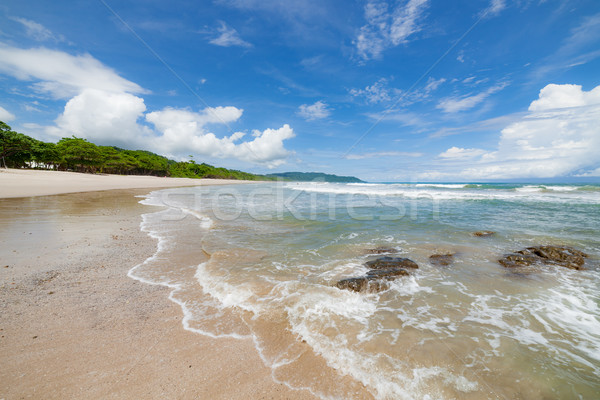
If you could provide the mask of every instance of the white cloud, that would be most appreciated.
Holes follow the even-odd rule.
[[[24,123],[43,137],[57,138],[74,135],[88,139],[96,144],[115,145],[126,148],[141,148],[176,157],[193,153],[200,155],[221,158],[234,158],[263,165],[272,168],[284,163],[291,152],[285,149],[284,141],[294,137],[294,132],[287,123],[278,129],[253,130],[251,140],[243,141],[244,133],[236,132],[228,136],[220,138],[206,128],[212,124],[226,125],[241,118],[244,110],[233,107],[209,107],[198,112],[167,107],[161,110],[148,113],[143,98],[136,94],[147,92],[136,84],[121,77],[117,73],[89,55],[73,56],[66,53],[43,48],[31,49],[21,49],[0,45],[0,72],[25,81],[32,81],[37,90],[49,93],[55,97],[68,99],[62,113],[56,118],[54,126],[45,127]],[[324,103],[318,101],[311,110],[316,117],[328,112]],[[0,117],[11,117],[10,113],[0,107]],[[154,125],[154,130],[146,122]]]
[[[600,146],[600,86],[586,92],[578,85],[559,85],[549,84],[540,91],[539,98],[531,103],[528,113],[502,130],[496,151],[481,153],[475,149],[452,148],[441,154],[459,154],[463,151],[475,151],[481,158],[476,161],[469,159],[461,166],[457,166],[453,171],[449,164],[443,171],[431,171],[421,175],[420,179],[448,179],[457,178],[471,180],[526,178],[548,178],[568,176],[595,176],[600,160],[598,153]]]
[[[198,113],[187,110],[169,108],[147,114],[146,119],[153,124],[162,135],[154,139],[154,146],[173,155],[193,153],[200,155],[222,158],[236,158],[241,160],[265,165],[270,168],[283,164],[291,152],[285,149],[283,141],[295,136],[293,130],[286,124],[278,129],[267,129],[263,131],[254,130],[252,134],[254,139],[250,141],[240,141],[246,134],[242,132],[236,132],[227,137],[219,138],[213,133],[207,131],[205,125],[209,123],[222,122],[233,122],[241,116],[242,111],[234,107],[220,107],[212,109],[206,109]]]
[[[413,152],[407,152],[390,151],[386,152],[377,152],[357,154],[350,154],[345,157],[347,159],[354,160],[374,158],[387,157],[419,157],[423,156],[423,153]]]
[[[540,91],[539,99],[534,101],[530,104],[529,111],[541,111],[561,108],[578,107],[589,105],[600,104],[600,86],[588,92],[583,91],[581,85],[563,84],[565,85],[549,84]]]
[[[25,27],[27,36],[28,36],[37,41],[47,41],[51,40],[57,42],[61,42],[65,40],[62,35],[56,35],[42,25],[34,21],[23,18],[16,17],[12,17],[11,19],[21,24]]]
[[[506,8],[506,0],[491,0],[489,5],[486,11],[486,13],[493,16],[498,14]]]
[[[486,151],[481,149],[469,148],[471,149],[463,148],[453,147],[438,155],[438,157],[446,159],[457,160],[471,159],[482,155],[486,153]]]
[[[506,82],[492,87],[483,92],[474,95],[457,97],[450,97],[441,100],[437,107],[447,113],[454,113],[464,111],[473,108],[482,102],[491,95],[501,90],[507,86]]]
[[[322,119],[328,117],[331,113],[326,103],[322,101],[318,101],[311,105],[304,104],[299,107],[298,114],[299,115],[309,121],[318,119]]]
[[[69,100],[66,104],[63,113],[55,120],[56,126],[47,129],[48,134],[57,138],[75,135],[75,136],[85,138],[97,144],[104,145],[115,145],[130,148],[146,147],[152,132],[148,128],[138,124],[138,119],[142,118],[146,109],[143,98],[127,93],[113,93],[95,89],[85,89],[78,95]]]
[[[446,79],[444,78],[437,79],[437,80],[432,77],[429,77],[427,83],[427,84],[424,89],[426,93],[429,93],[436,90],[439,86],[445,82],[446,82]]]
[[[409,0],[389,11],[387,3],[380,1],[369,1],[365,7],[365,18],[368,23],[361,28],[355,41],[356,48],[359,56],[364,60],[380,58],[383,51],[388,48],[397,46],[404,43],[408,42],[409,37],[418,32],[422,29],[420,22],[422,18],[428,2],[428,0]]]
[[[581,24],[571,30],[570,35],[563,40],[554,53],[537,63],[537,67],[533,68],[530,75],[535,80],[541,80],[546,76],[554,73],[558,70],[568,69],[576,66],[585,64],[600,57],[600,52],[599,48],[600,40],[600,12],[581,19]]]
[[[372,104],[394,102],[406,106],[416,102],[428,100],[432,92],[438,89],[447,80],[443,78],[436,79],[430,76],[423,88],[409,93],[390,86],[387,78],[381,78],[373,84],[362,89],[350,89],[349,92],[353,97],[364,97],[368,103]]]
[[[574,176],[579,177],[600,177],[600,166],[599,168],[579,174],[574,175]]]
[[[8,122],[14,120],[16,116],[4,108],[0,106],[0,121],[4,122]]]
[[[210,40],[209,43],[220,46],[225,47],[237,46],[246,47],[251,47],[252,45],[241,38],[238,33],[234,28],[228,26],[222,21],[220,21],[221,26],[217,28],[218,36]]]
[[[119,76],[114,70],[106,66],[89,54],[75,56],[59,51],[44,48],[22,49],[0,44],[0,72],[14,77],[19,80],[26,81],[34,81],[32,88],[39,93],[47,93],[58,99],[67,99],[80,94],[82,90],[90,88],[113,93],[127,92],[132,93],[145,93],[146,91],[136,84]]]
[[[384,78],[380,78],[379,80],[374,83],[370,86],[367,86],[363,89],[352,89],[349,91],[352,96],[357,97],[361,96],[366,98],[367,102],[373,104],[392,101],[392,97],[395,97],[401,93],[398,89],[388,88],[388,80]]]

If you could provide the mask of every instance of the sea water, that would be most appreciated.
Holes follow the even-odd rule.
[[[152,192],[141,202],[162,207],[143,216],[142,229],[158,240],[157,254],[131,270],[129,275],[148,283],[171,286],[171,299],[182,306],[185,328],[203,335],[252,339],[275,380],[324,398],[431,399],[539,399],[570,398],[593,399],[600,397],[600,186],[589,185],[451,184],[352,184],[276,183],[171,189]],[[383,245],[391,254],[413,259],[420,268],[392,282],[389,288],[379,293],[356,293],[334,287],[337,280],[366,274],[365,262],[378,256],[368,253]],[[525,269],[506,269],[496,261],[505,254],[533,245],[568,245],[590,254],[584,271],[554,266],[538,266]],[[455,254],[449,266],[433,266],[428,257],[434,254]],[[496,233],[483,238],[472,234],[485,229]]]

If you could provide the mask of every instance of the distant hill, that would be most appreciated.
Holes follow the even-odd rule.
[[[319,181],[324,182],[347,183],[363,183],[364,181],[352,176],[341,176],[330,174],[321,173],[313,172],[305,173],[307,172],[286,172],[282,173],[277,173],[265,175],[268,177],[278,178],[282,178],[286,180],[295,181]]]

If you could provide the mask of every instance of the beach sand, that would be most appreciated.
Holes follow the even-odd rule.
[[[82,191],[73,181],[78,177],[85,180],[101,179],[86,186],[85,190],[115,189],[114,185],[181,186],[192,182],[155,180],[151,177],[109,177],[37,171],[0,172],[0,185],[3,197],[38,196],[0,199],[0,353],[0,399],[123,399],[127,398],[162,399],[314,399],[310,392],[293,390],[272,380],[270,368],[266,368],[250,340],[214,339],[185,331],[181,325],[182,313],[180,307],[167,299],[169,291],[166,287],[148,285],[126,277],[128,270],[155,253],[156,241],[139,231],[140,215],[152,211],[153,207],[140,205],[135,195],[147,194],[148,189],[116,190],[45,196],[49,192]],[[27,176],[27,181],[8,188],[6,174]],[[57,175],[69,174],[69,182]]]
[[[246,181],[219,179],[204,179],[174,178],[150,176],[126,175],[91,174],[61,171],[32,170],[20,169],[0,169],[0,198],[8,198],[30,196],[37,196],[70,193],[122,189],[153,188],[160,188],[207,185],[219,185],[235,183],[253,183],[253,181]]]

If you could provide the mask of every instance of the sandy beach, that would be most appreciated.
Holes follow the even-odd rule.
[[[249,181],[217,179],[204,179],[174,178],[150,176],[126,175],[90,174],[61,171],[31,170],[19,169],[0,169],[0,198],[8,198],[34,196],[121,189],[160,188],[192,186],[253,183]]]
[[[153,211],[152,207],[140,205],[136,196],[148,193],[148,188],[231,183],[226,181],[119,176],[98,176],[57,172],[8,170],[0,173],[0,246],[0,399],[117,399],[134,398],[163,399],[261,399],[271,398],[308,399],[313,397],[309,392],[293,390],[275,382],[250,340],[213,339],[184,330],[181,323],[182,313],[180,307],[168,300],[169,288],[144,284],[127,277],[127,271],[155,253],[157,242],[139,230],[141,214]]]

